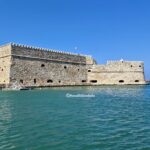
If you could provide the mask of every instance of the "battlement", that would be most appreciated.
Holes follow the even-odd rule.
[[[107,65],[113,64],[113,65],[117,64],[116,65],[124,63],[125,64],[144,64],[144,62],[142,61],[126,61],[122,60],[118,61],[119,60],[113,61],[115,60],[109,60],[108,62],[107,60]]]
[[[61,62],[72,63],[77,64],[81,64],[86,65],[84,64],[88,63],[87,58],[91,58],[92,61],[92,57],[87,55],[78,54],[67,52],[51,49],[36,47],[26,45],[11,43],[10,43],[0,46],[0,57],[6,57],[11,55],[13,57],[24,58],[29,59],[38,59],[50,61]]]
[[[79,54],[68,52],[67,52],[60,50],[50,49],[46,48],[36,47],[27,45],[12,43],[10,43],[12,47],[12,48],[16,48],[16,47],[20,48],[24,48],[32,50],[42,51],[46,51],[51,52],[62,54],[72,55],[79,56],[84,56],[85,58],[86,55]]]

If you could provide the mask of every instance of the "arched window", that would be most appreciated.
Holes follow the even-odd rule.
[[[36,79],[34,79],[34,84],[36,84]]]
[[[67,66],[64,66],[64,69],[67,69]]]
[[[119,80],[119,83],[124,83],[124,80]]]
[[[41,67],[45,67],[45,64],[41,64]]]
[[[48,78],[47,83],[53,83],[53,80],[49,79]]]
[[[135,82],[139,82],[139,80],[135,80]]]
[[[88,72],[91,72],[91,70],[88,70]]]
[[[23,80],[21,79],[20,78],[20,83],[24,84],[23,83]]]
[[[97,80],[90,80],[91,83],[97,83]]]

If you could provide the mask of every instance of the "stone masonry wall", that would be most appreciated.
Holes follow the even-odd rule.
[[[11,68],[10,77],[11,84],[15,84],[23,86],[33,86],[37,87],[48,86],[54,86],[73,85],[84,85],[87,84],[83,82],[83,80],[87,80],[87,76],[86,69],[85,65],[75,64],[65,63],[49,61],[45,60],[41,60],[30,58],[25,58],[17,57],[13,56],[12,60],[12,64]]]
[[[10,76],[10,83],[11,85],[15,84],[23,86],[33,86],[37,87],[46,86],[53,86],[74,85],[86,85],[87,76],[86,63],[86,58],[85,56],[77,55],[69,53],[60,52],[49,50],[42,49],[38,48],[28,47],[21,45],[12,44],[12,62]]]
[[[106,65],[97,65],[89,66],[88,71],[88,83],[97,85],[106,84],[145,84],[144,73],[144,66],[143,62],[121,61],[108,61]]]
[[[0,47],[0,84],[3,84],[11,86],[15,85],[19,85],[27,87],[59,86],[76,85],[94,85],[123,84],[145,84],[144,71],[144,63],[136,61],[108,61],[106,65],[97,65],[95,60],[90,56],[79,55],[68,53],[60,52],[56,52],[56,51],[26,46],[13,44],[8,44]]]
[[[10,72],[11,58],[11,47],[8,43],[8,45],[2,46],[0,48],[0,84],[9,84],[9,76]]]

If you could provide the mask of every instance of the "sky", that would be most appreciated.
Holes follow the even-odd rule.
[[[28,45],[59,50],[89,55],[92,55],[96,59],[99,64],[105,64],[109,60],[119,60],[122,58],[125,60],[144,61],[145,65],[145,69],[146,79],[150,79],[150,16],[150,0],[0,0],[0,45],[11,42]]]

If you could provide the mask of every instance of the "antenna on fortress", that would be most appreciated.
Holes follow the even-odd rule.
[[[124,61],[121,57],[120,61],[123,62]]]

